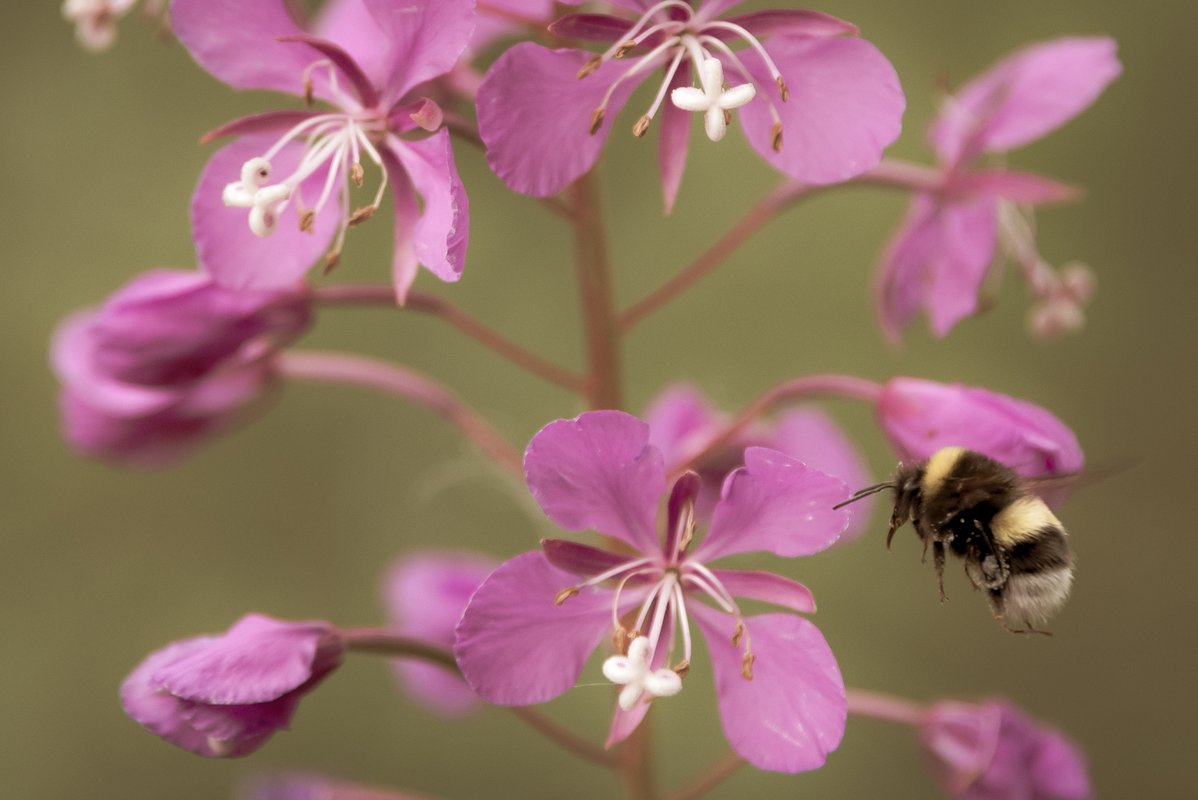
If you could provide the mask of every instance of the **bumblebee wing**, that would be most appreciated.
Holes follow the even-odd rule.
[[[1137,466],[1137,461],[1128,460],[1123,462],[1096,468],[1088,468],[1083,471],[1032,476],[1020,478],[1020,485],[1026,492],[1043,497],[1047,495],[1062,498],[1072,489],[1091,485]]]

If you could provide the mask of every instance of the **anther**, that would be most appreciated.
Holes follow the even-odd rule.
[[[309,75],[305,75],[303,82],[303,99],[306,107],[312,107],[314,104],[314,88],[313,83]]]
[[[689,672],[690,668],[690,664],[689,660],[685,660],[678,662],[673,668],[672,666],[673,671],[681,677],[685,677]]]
[[[613,56],[616,59],[624,58],[627,54],[637,46],[636,42],[632,40],[628,40],[621,43],[616,50]]]
[[[554,601],[555,605],[561,605],[569,598],[579,593],[579,589],[576,587],[568,587],[559,591],[555,596]]]
[[[365,173],[363,168],[360,163],[356,162],[352,166],[350,172],[350,176],[356,187],[360,188],[363,186]]]
[[[602,124],[604,118],[605,110],[602,108],[597,108],[592,113],[589,131],[592,136],[598,131]]]
[[[724,122],[726,126],[732,123],[732,116],[730,112],[725,109],[723,113],[724,118]]]
[[[774,152],[780,152],[782,148],[782,125],[780,122],[776,122],[772,125],[771,132],[771,145]]]
[[[746,652],[742,658],[741,671],[742,676],[747,680],[753,680],[753,665],[756,659],[755,655],[750,652]]]
[[[341,258],[341,251],[331,250],[325,255],[325,265],[322,273],[326,275],[328,274],[339,265]]]
[[[302,232],[311,233],[314,231],[315,212],[312,210],[306,210],[299,216],[299,228]]]
[[[648,115],[642,115],[634,125],[632,131],[633,135],[638,138],[642,137],[650,127],[651,119]]]
[[[737,620],[731,640],[733,647],[739,647],[742,638],[746,629],[743,621]]]
[[[789,91],[782,76],[779,74],[775,79],[775,80],[782,102],[786,102],[789,98]]]
[[[602,63],[602,58],[599,56],[592,56],[576,73],[576,79],[582,79],[596,71]]]
[[[377,209],[373,206],[365,206],[359,208],[354,211],[347,221],[347,225],[353,227],[371,218]]]

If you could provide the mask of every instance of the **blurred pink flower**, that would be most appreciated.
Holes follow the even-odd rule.
[[[941,162],[942,180],[936,191],[915,193],[907,217],[881,257],[877,282],[878,315],[886,335],[895,340],[920,310],[927,314],[933,333],[942,337],[961,320],[979,311],[979,292],[994,260],[1000,240],[1024,270],[1039,305],[1033,310],[1032,321],[1037,333],[1050,333],[1080,323],[1081,310],[1092,294],[1092,276],[1082,267],[1059,275],[1035,253],[1033,226],[1018,208],[1072,199],[1078,194],[1072,187],[1042,176],[1000,168],[987,168],[979,162],[986,153],[1004,153],[1050,133],[1088,107],[1121,71],[1114,40],[1104,37],[1074,37],[1033,45],[1008,56],[952,96],[930,129],[930,140]]]
[[[406,556],[393,566],[384,584],[384,598],[392,626],[396,632],[447,648],[453,645],[455,628],[471,596],[499,562],[477,554],[444,552],[423,552]],[[448,716],[461,716],[473,711],[478,703],[478,697],[459,677],[440,666],[402,658],[392,663],[396,677],[414,699],[432,711]]]
[[[150,655],[126,678],[121,688],[121,702],[127,714],[145,728],[181,748],[206,757],[239,757],[257,750],[272,734],[288,726],[301,697],[312,689],[340,664],[345,645],[333,626],[324,622],[287,622],[252,613],[241,619],[222,635],[197,637],[176,642]]]
[[[1084,465],[1084,455],[1073,432],[1056,416],[1039,406],[984,389],[899,376],[885,383],[877,408],[880,425],[902,459],[922,460],[943,447],[958,446],[977,451],[1026,476],[1078,472]]]
[[[246,782],[239,793],[240,800],[419,800],[415,795],[372,787],[367,787],[319,775],[294,773],[258,777]]]
[[[921,742],[945,791],[956,800],[1087,800],[1092,794],[1084,757],[1079,748],[1056,730],[1042,726],[1005,701],[991,701],[978,705],[944,701],[934,705],[920,724]]]
[[[788,408],[772,420],[764,420],[744,431],[725,447],[707,457],[693,468],[703,479],[695,510],[705,519],[717,503],[725,476],[743,463],[743,452],[748,447],[763,447],[779,451],[844,482],[851,487],[868,485],[872,480],[854,444],[832,419],[815,405]],[[727,415],[715,409],[695,386],[679,384],[668,388],[651,401],[643,416],[650,429],[651,444],[662,451],[668,473],[683,464],[691,453],[719,431],[727,422]],[[866,528],[872,503],[867,500],[854,507],[850,522],[840,538],[842,542],[856,537]]]
[[[224,284],[238,288],[270,288],[293,283],[327,250],[326,267],[336,266],[347,229],[377,213],[388,185],[395,200],[393,279],[398,300],[402,303],[421,265],[446,282],[461,277],[467,242],[468,206],[439,106],[421,95],[420,85],[451,70],[466,46],[474,27],[474,0],[334,0],[311,32],[303,29],[292,18],[284,0],[175,0],[172,6],[174,31],[198,63],[219,79],[237,89],[270,89],[332,104],[332,111],[300,110],[269,112],[235,120],[211,134],[243,137],[214,154],[202,174],[192,201],[192,219],[200,266]],[[351,192],[364,183],[363,159],[376,165],[381,177],[372,201],[352,211]],[[431,132],[423,138],[408,137],[418,132]]]
[[[627,15],[577,14],[560,19],[550,29],[563,38],[596,41],[610,46],[599,55],[576,49],[549,50],[531,42],[512,46],[489,70],[478,91],[479,128],[492,169],[516,192],[539,196],[556,194],[591,168],[611,128],[608,119],[617,115],[636,87],[660,69],[660,86],[651,105],[632,128],[641,137],[660,112],[659,162],[666,209],[673,207],[686,162],[691,112],[704,114],[706,135],[715,142],[723,137],[732,109],[739,109],[748,143],[773,166],[791,178],[814,184],[840,182],[872,168],[899,134],[905,99],[892,66],[870,43],[854,37],[856,26],[818,12],[789,9],[722,16],[740,2],[709,0],[692,4],[677,1],[627,0],[616,3]],[[692,73],[700,86],[691,87]]]
[[[113,294],[101,308],[75,313],[59,327],[52,344],[52,364],[63,386],[61,400],[64,434],[73,447],[86,455],[151,465],[180,457],[213,433],[232,425],[271,385],[270,356],[305,330],[310,320],[310,302],[303,288],[263,291],[233,291],[220,286],[199,272],[161,269],[144,273]]]
[[[664,538],[657,536],[658,503],[666,489],[664,460],[645,423],[620,411],[598,411],[551,423],[534,436],[526,452],[525,470],[530,490],[546,515],[564,530],[596,530],[633,549],[617,552],[562,540],[543,540],[542,549],[509,559],[489,576],[472,598],[458,626],[454,651],[466,680],[486,700],[503,706],[545,702],[573,687],[591,651],[610,634],[618,652],[604,663],[604,675],[622,688],[608,738],[609,746],[632,733],[654,698],[677,694],[691,665],[691,619],[707,640],[725,735],[736,752],[757,768],[792,773],[818,768],[843,737],[846,714],[845,690],[834,656],[816,626],[796,614],[774,613],[745,617],[733,596],[768,602],[796,612],[814,612],[814,600],[807,587],[772,573],[708,568],[707,563],[735,553],[766,551],[791,558],[821,551],[834,542],[847,523],[848,515],[831,507],[849,491],[843,483],[771,449],[748,448],[744,466],[728,476],[705,538],[692,550],[699,476],[686,472],[669,491]],[[675,637],[682,638],[681,660],[673,663]]]

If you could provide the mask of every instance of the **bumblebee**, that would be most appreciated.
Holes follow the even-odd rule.
[[[958,446],[940,449],[924,462],[900,466],[893,480],[859,490],[837,508],[889,488],[894,491],[894,506],[886,541],[888,550],[896,530],[909,521],[924,544],[924,557],[930,544],[939,584],[941,603],[945,601],[943,573],[947,549],[962,559],[966,574],[976,589],[984,591],[994,618],[1006,631],[1046,633],[1036,628],[1060,609],[1069,594],[1073,578],[1073,561],[1064,527],[1042,499],[1034,493],[1036,489],[1072,475],[1029,480],[989,457]]]

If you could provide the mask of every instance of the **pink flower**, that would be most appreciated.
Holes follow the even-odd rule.
[[[305,330],[310,320],[310,303],[304,290],[234,291],[219,286],[202,273],[161,269],[142,274],[110,297],[101,308],[75,313],[60,326],[52,345],[52,364],[63,386],[61,404],[65,436],[74,448],[88,455],[146,465],[178,458],[213,433],[231,425],[272,385],[271,356]]]
[[[814,11],[776,10],[723,18],[739,2],[712,0],[691,4],[679,1],[630,0],[618,3],[630,16],[584,14],[567,16],[550,27],[559,36],[610,44],[601,55],[574,49],[550,50],[528,42],[509,49],[488,72],[478,92],[479,127],[492,169],[515,191],[540,197],[557,193],[590,169],[599,155],[614,118],[638,85],[657,72],[661,83],[650,106],[631,128],[634,135],[642,136],[660,114],[659,160],[666,210],[672,209],[686,162],[691,113],[703,114],[708,139],[722,140],[731,111],[738,108],[748,143],[775,168],[792,178],[815,184],[841,182],[876,165],[885,147],[898,138],[905,101],[896,74],[887,60],[869,42],[843,34],[856,34],[854,25]]]
[[[744,448],[757,446],[777,450],[852,486],[863,486],[871,483],[868,472],[851,440],[828,415],[812,404],[788,409],[775,420],[763,421],[744,431],[727,446],[707,457],[694,468],[703,480],[695,508],[702,518],[707,518],[714,507],[727,474],[742,464]],[[726,415],[712,407],[705,397],[693,386],[681,384],[670,387],[656,397],[645,411],[644,417],[650,428],[651,444],[663,451],[667,472],[672,472],[727,423]],[[858,506],[840,540],[845,541],[860,534],[868,523],[870,507]]]
[[[622,740],[640,723],[651,699],[679,693],[691,664],[691,620],[707,639],[724,730],[733,748],[750,763],[765,770],[796,772],[820,767],[843,736],[846,712],[844,687],[834,656],[817,628],[803,617],[783,612],[746,617],[733,597],[751,598],[807,614],[815,608],[808,588],[772,573],[708,568],[708,562],[736,553],[766,551],[788,557],[818,553],[836,540],[849,518],[831,507],[848,492],[843,483],[776,451],[752,447],[745,452],[745,466],[729,474],[704,540],[692,548],[699,477],[687,472],[669,491],[664,538],[656,532],[657,505],[666,489],[664,460],[645,423],[620,411],[598,411],[549,424],[532,439],[525,456],[525,472],[531,492],[549,518],[564,530],[596,530],[633,549],[616,552],[562,540],[543,540],[541,549],[507,561],[491,574],[473,596],[457,629],[454,651],[466,680],[485,700],[504,706],[545,702],[574,686],[592,649],[612,635],[617,652],[604,663],[604,675],[622,688],[607,744]],[[681,659],[675,660],[675,639],[681,639]]]
[[[497,563],[489,558],[471,554],[426,552],[409,555],[393,566],[384,585],[385,601],[394,631],[446,648],[453,645],[455,628],[470,598]],[[404,659],[392,663],[397,679],[418,702],[434,712],[448,716],[462,716],[474,710],[479,697],[457,676],[436,665]]]
[[[984,389],[911,378],[898,377],[885,384],[877,408],[880,424],[896,450],[904,459],[921,460],[946,446],[959,446],[982,453],[1025,476],[1079,472],[1084,464],[1084,457],[1075,435],[1059,418],[1039,406]]]
[[[402,302],[421,265],[446,282],[461,277],[467,242],[468,206],[438,105],[420,94],[420,85],[449,71],[465,48],[474,26],[473,0],[339,0],[330,6],[314,32],[303,31],[291,17],[283,0],[175,0],[172,9],[174,30],[195,59],[213,75],[238,89],[270,89],[327,102],[333,109],[269,112],[239,119],[213,133],[242,137],[214,154],[202,174],[192,201],[193,228],[201,267],[226,285],[238,288],[271,288],[294,283],[325,250],[327,268],[337,264],[347,229],[377,212],[389,185],[395,200],[393,278],[398,299]],[[350,195],[366,181],[363,161],[377,168],[379,179],[372,200],[353,210]]]
[[[1058,274],[1036,253],[1032,223],[1023,208],[1075,198],[1074,188],[1042,176],[1000,168],[986,168],[980,161],[986,153],[1003,153],[1046,135],[1084,110],[1121,71],[1111,38],[1065,38],[1028,47],[1002,60],[951,97],[930,130],[930,140],[941,162],[942,178],[936,190],[915,194],[906,219],[893,237],[881,261],[877,283],[878,314],[886,335],[895,339],[920,311],[927,313],[933,333],[943,337],[958,321],[979,311],[979,293],[1001,243],[1025,272],[1038,305],[1032,311],[1032,328],[1041,335],[1079,326],[1094,285],[1089,271],[1077,265]]]
[[[300,699],[340,664],[345,644],[332,625],[324,622],[284,622],[253,613],[241,619],[222,635],[197,637],[176,642],[150,655],[126,678],[121,688],[121,702],[127,714],[145,728],[181,748],[206,757],[239,757],[257,750],[275,732],[288,726]]]
[[[933,706],[920,725],[921,742],[945,791],[956,800],[1084,800],[1093,796],[1084,757],[1079,748],[1057,731],[1030,720],[1006,701],[991,701],[978,705],[942,701]]]

